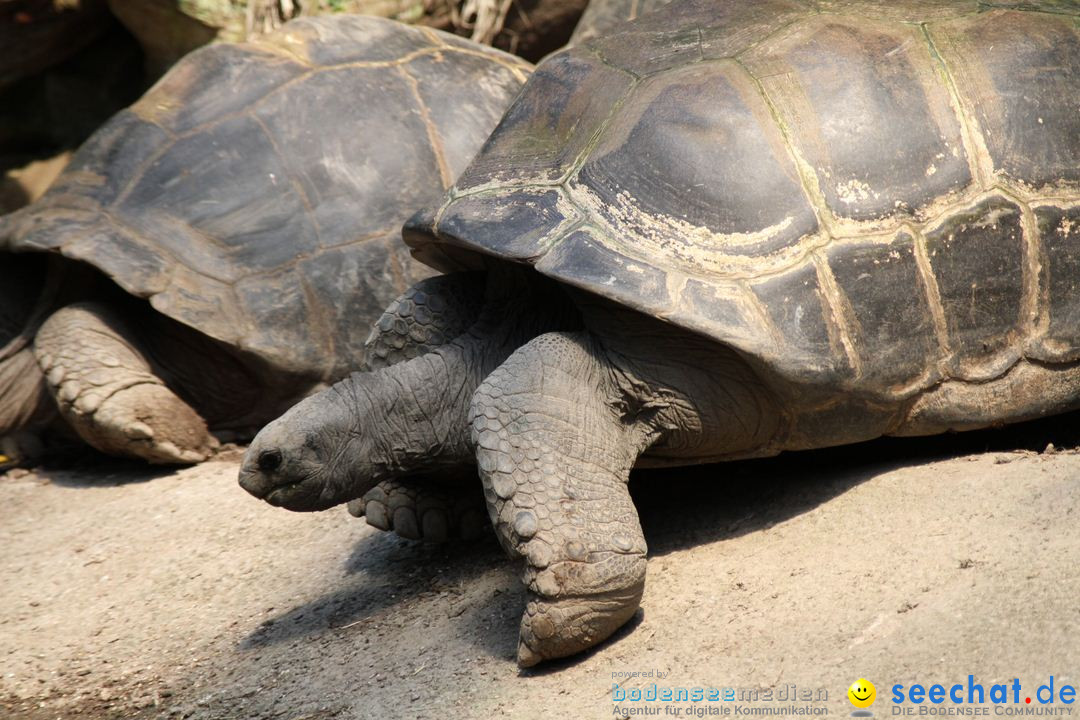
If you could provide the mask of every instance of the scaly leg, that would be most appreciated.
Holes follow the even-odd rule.
[[[471,411],[472,435],[489,510],[501,543],[512,556],[524,559],[523,580],[530,593],[520,629],[518,662],[523,666],[574,654],[606,638],[635,614],[644,588],[647,546],[626,483],[639,454],[658,436],[648,423],[623,414],[622,392],[586,333],[548,333],[526,343],[484,381],[474,395]]]
[[[192,463],[204,460],[217,444],[199,414],[175,394],[153,370],[134,332],[107,306],[97,303],[77,303],[63,308],[52,314],[39,330],[34,340],[34,352],[62,416],[85,442],[107,454],[141,458],[153,463]]]
[[[56,415],[55,406],[48,392],[45,381],[31,347],[24,347],[10,357],[0,360],[0,472],[9,467],[32,464],[42,457],[43,444],[39,435]]]
[[[359,504],[368,524],[381,530],[392,531],[404,538],[437,542],[458,539],[471,540],[491,531],[483,499],[475,473],[454,482],[441,482],[428,478],[411,477],[384,481],[365,494],[363,499],[349,502],[349,511],[357,517],[354,507]]]

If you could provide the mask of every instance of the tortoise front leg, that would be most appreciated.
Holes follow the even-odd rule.
[[[375,324],[365,344],[365,364],[369,372],[420,356],[450,342],[463,333],[478,319],[483,306],[486,284],[484,274],[479,272],[462,272],[424,279],[411,287],[391,304]],[[392,531],[405,538],[440,542],[455,538],[470,539],[483,533],[487,525],[481,493],[474,486],[476,476],[469,472],[467,476],[444,482],[421,476],[405,477],[381,482],[363,496],[347,503],[348,511],[355,517],[364,517],[369,525],[385,531]]]
[[[505,550],[524,561],[523,579],[530,595],[521,624],[518,661],[523,666],[580,652],[607,638],[636,612],[644,588],[646,544],[627,486],[630,471],[645,450],[655,464],[684,465],[766,450],[777,435],[782,422],[771,393],[735,352],[634,313],[606,312],[589,333],[544,333],[521,347],[485,379],[474,394],[470,412],[472,439],[491,517]]]
[[[659,436],[649,423],[623,414],[623,394],[608,364],[586,333],[548,333],[522,346],[483,382],[474,394],[470,415],[477,460],[491,517],[501,543],[512,556],[524,559],[523,580],[530,594],[520,628],[518,663],[523,666],[577,653],[607,638],[636,612],[644,589],[647,547],[626,482],[639,454]]]
[[[203,461],[217,444],[200,415],[174,393],[154,371],[135,333],[106,305],[88,302],[70,305],[53,313],[39,329],[34,342],[34,352],[62,416],[85,442],[107,454],[141,458],[153,463],[193,463]]]

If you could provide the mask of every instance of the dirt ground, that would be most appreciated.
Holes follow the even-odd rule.
[[[11,720],[57,718],[490,718],[599,718],[651,704],[612,702],[612,687],[695,686],[812,691],[829,715],[850,715],[845,688],[860,676],[878,684],[877,717],[892,715],[888,688],[897,683],[1006,682],[1018,677],[1027,693],[1053,675],[1058,685],[1080,681],[1080,453],[1042,448],[1079,445],[1073,416],[1019,432],[1001,431],[923,441],[893,441],[777,459],[636,476],[632,484],[650,545],[649,581],[639,616],[618,637],[583,657],[522,673],[513,661],[524,591],[492,538],[465,546],[428,546],[378,532],[339,509],[312,515],[293,514],[253,500],[236,486],[237,454],[176,472],[98,461],[0,477],[0,716]],[[683,715],[725,703],[672,704]],[[666,674],[615,680],[613,674],[651,671]]]

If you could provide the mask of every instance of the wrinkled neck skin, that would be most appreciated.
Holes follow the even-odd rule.
[[[343,421],[354,426],[349,435],[352,442],[368,440],[364,455],[370,458],[369,483],[422,471],[430,472],[470,463],[472,459],[465,423],[465,413],[472,394],[485,371],[491,369],[490,357],[499,351],[489,343],[471,336],[463,336],[460,340],[423,356],[371,373],[358,373],[331,388],[343,404]],[[341,460],[346,463],[357,453],[342,453]]]
[[[361,419],[360,433],[370,433],[375,443],[373,468],[378,480],[419,472],[428,472],[475,463],[474,452],[469,438],[468,411],[472,396],[481,381],[521,345],[543,332],[577,326],[576,313],[560,290],[539,276],[512,268],[497,268],[490,272],[487,300],[478,320],[466,333],[431,353],[374,373],[357,374],[335,387],[358,408],[351,416]]]
[[[561,290],[540,276],[510,267],[498,266],[489,271],[486,303],[478,320],[468,331],[451,342],[423,356],[372,372],[354,374],[327,390],[305,400],[262,430],[249,449],[241,482],[248,490],[274,504],[297,510],[321,510],[357,498],[382,480],[420,473],[440,473],[475,462],[469,438],[468,411],[472,396],[480,382],[521,345],[542,332],[579,327],[576,312]],[[266,469],[259,456],[277,450],[270,478],[252,479]]]

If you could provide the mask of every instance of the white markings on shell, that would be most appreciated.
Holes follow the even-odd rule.
[[[880,198],[880,193],[876,192],[866,183],[856,179],[838,184],[836,188],[836,193],[839,200],[846,204],[851,204],[868,200],[871,196],[875,198]]]

